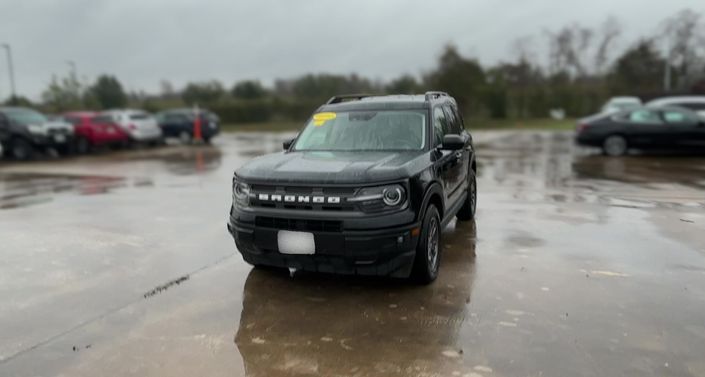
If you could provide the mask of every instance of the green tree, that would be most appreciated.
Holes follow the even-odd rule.
[[[182,98],[188,105],[201,104],[211,104],[216,102],[224,96],[225,90],[222,84],[216,80],[212,80],[205,82],[189,83],[184,89],[181,94]]]
[[[479,62],[473,59],[467,59],[460,55],[456,47],[452,45],[447,45],[438,60],[438,67],[427,76],[425,81],[430,89],[444,91],[455,97],[460,107],[468,113],[472,113],[479,109],[480,102],[480,97],[485,85],[485,74],[483,69]]]
[[[48,87],[43,91],[41,96],[44,103],[50,110],[50,111],[59,112],[78,109],[82,107],[82,98],[84,90],[80,82],[72,75],[60,79],[54,75]]]
[[[10,106],[14,106],[31,107],[33,106],[32,102],[27,98],[23,96],[17,95],[15,96],[11,96],[6,100],[5,105]]]
[[[326,99],[338,94],[367,93],[377,93],[382,91],[381,88],[374,84],[370,80],[361,77],[355,74],[348,75],[318,74],[309,74],[290,80],[278,80],[275,85],[277,93],[296,98],[321,99]]]
[[[385,86],[385,92],[392,94],[412,94],[421,92],[422,90],[421,86],[418,82],[413,76],[407,74],[399,77],[393,80]]]
[[[90,88],[84,102],[97,103],[100,108],[105,109],[124,107],[127,103],[127,96],[124,91],[122,86],[116,77],[104,74],[98,77],[95,82]]]
[[[238,82],[234,85],[231,91],[232,96],[239,99],[244,99],[248,100],[253,99],[259,99],[264,97],[268,95],[267,90],[263,87],[259,81],[251,80],[246,80]]]
[[[660,92],[662,80],[664,73],[665,61],[655,48],[653,40],[647,39],[643,39],[623,53],[616,61],[610,74],[610,84],[612,92],[616,94],[630,93],[636,95],[654,93]]]

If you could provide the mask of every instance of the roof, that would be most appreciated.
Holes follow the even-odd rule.
[[[338,111],[361,110],[376,110],[391,109],[395,110],[408,109],[427,109],[432,102],[455,102],[455,100],[444,92],[428,92],[425,94],[403,95],[398,94],[392,95],[372,95],[360,94],[336,96],[332,98],[325,104],[320,107],[317,111]]]
[[[705,103],[705,96],[679,96],[665,97],[659,98],[652,100],[647,103],[648,106],[652,106],[671,103]]]

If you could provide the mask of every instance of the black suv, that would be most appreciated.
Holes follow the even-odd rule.
[[[156,114],[157,121],[165,137],[177,137],[185,144],[190,143],[194,136],[194,127],[195,115],[193,109],[185,108],[180,109],[173,109],[164,111]],[[217,115],[207,110],[200,110],[201,132],[203,140],[207,143],[219,133],[219,119]]]
[[[51,121],[40,113],[31,109],[19,107],[0,107],[0,140],[5,154],[19,160],[31,159],[37,151],[44,151],[48,149],[54,149],[59,152],[67,154],[71,152],[71,148],[73,144],[74,130],[71,124],[61,121]]]
[[[233,179],[233,202],[231,207],[228,228],[245,260],[256,266],[272,266],[322,272],[367,275],[411,276],[424,283],[432,282],[437,276],[441,255],[441,229],[456,216],[461,220],[474,219],[476,200],[476,160],[471,136],[465,129],[454,98],[443,92],[429,92],[424,95],[371,96],[365,95],[336,96],[319,108],[296,138],[284,143],[284,151],[255,158],[235,172]]]

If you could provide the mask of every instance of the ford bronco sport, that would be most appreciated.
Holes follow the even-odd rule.
[[[403,95],[385,96],[351,95],[333,97],[316,111],[297,137],[284,143],[284,151],[255,158],[236,171],[233,178],[232,204],[227,227],[244,259],[250,264],[331,273],[412,277],[423,283],[431,283],[437,276],[442,253],[441,230],[455,217],[462,221],[474,219],[476,204],[476,164],[472,138],[465,128],[455,100],[444,92],[429,92],[424,95]]]

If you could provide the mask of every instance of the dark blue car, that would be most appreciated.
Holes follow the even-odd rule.
[[[193,109],[189,108],[182,108],[167,110],[159,113],[155,115],[165,137],[174,137],[178,138],[184,143],[190,143],[194,137],[194,129],[195,113]],[[207,143],[219,133],[219,119],[217,115],[207,110],[201,109],[199,112],[201,122],[201,133],[203,140]]]

